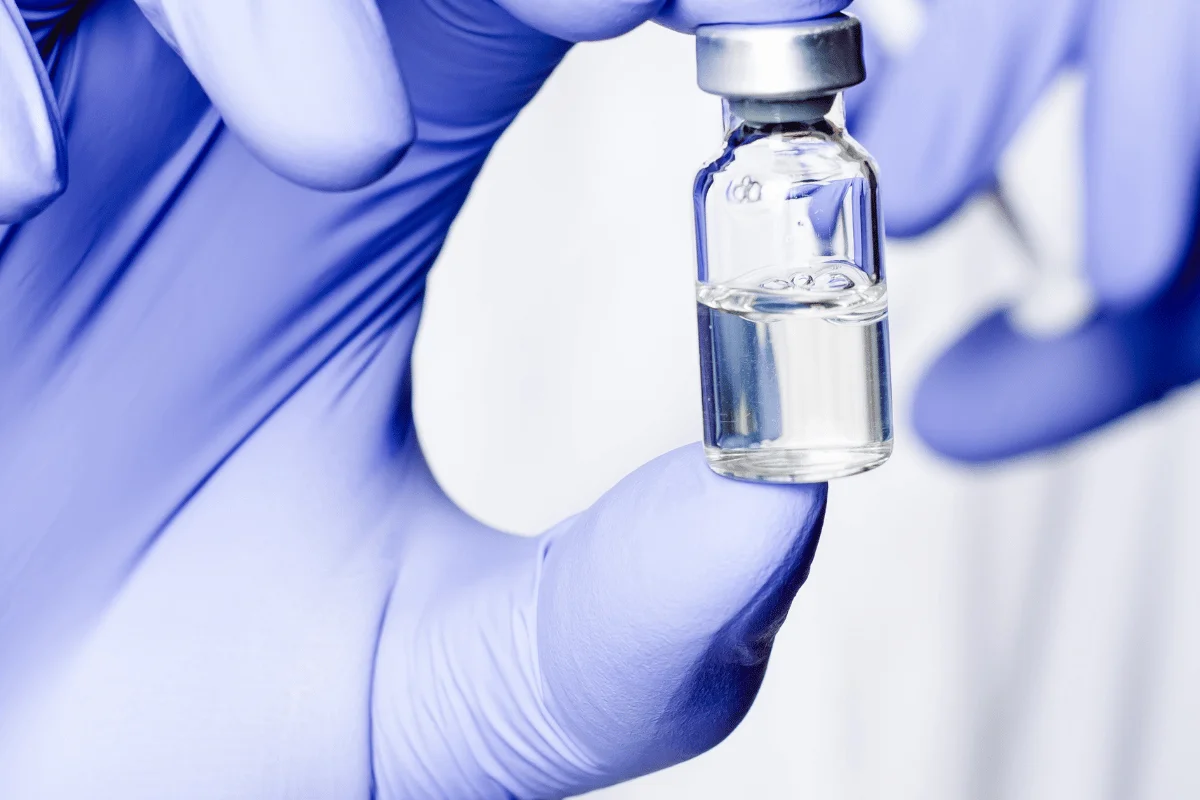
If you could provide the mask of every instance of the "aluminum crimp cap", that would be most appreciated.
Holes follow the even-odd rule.
[[[699,27],[696,34],[698,84],[705,92],[730,98],[776,101],[803,100],[832,94],[860,83],[866,79],[861,23],[849,14],[839,13],[824,18],[784,24],[720,24]]]

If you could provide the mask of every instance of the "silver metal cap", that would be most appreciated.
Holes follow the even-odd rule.
[[[700,27],[696,33],[698,85],[706,92],[728,98],[776,101],[804,100],[832,94],[860,83],[866,78],[861,25],[856,17],[841,13],[822,18],[801,22],[769,25],[723,24]]]

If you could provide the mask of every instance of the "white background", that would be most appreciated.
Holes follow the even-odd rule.
[[[967,470],[937,459],[909,432],[909,400],[922,366],[992,304],[1019,295],[1031,324],[1063,323],[1078,309],[1079,81],[1069,78],[1056,87],[1010,152],[1001,177],[1032,247],[1022,249],[994,202],[983,198],[930,238],[889,248],[898,433],[895,459],[875,474],[836,483],[818,561],[780,637],[760,699],[741,729],[714,751],[676,769],[595,794],[596,798],[973,798],[1200,798],[1200,690],[1200,511],[1197,507],[1200,396],[1190,391],[1065,451],[999,468]],[[622,475],[663,451],[700,438],[690,193],[693,174],[720,144],[719,103],[695,90],[691,39],[648,26],[618,41],[579,46],[496,148],[434,272],[417,353],[416,408],[420,434],[440,481],[463,507],[489,524],[533,534],[590,503]]]

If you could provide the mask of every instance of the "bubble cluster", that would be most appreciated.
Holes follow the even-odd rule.
[[[730,184],[727,193],[728,199],[735,203],[758,203],[762,198],[762,185],[747,174],[739,182]]]
[[[854,289],[870,283],[869,279],[856,265],[846,262],[836,262],[814,270],[794,273],[789,279],[773,278],[760,283],[760,288],[773,291],[801,290],[822,293],[836,293]]]

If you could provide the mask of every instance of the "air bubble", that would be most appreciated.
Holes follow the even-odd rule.
[[[867,282],[866,276],[853,265],[831,265],[814,276],[814,290],[821,292],[840,292],[853,289]]]
[[[842,291],[853,287],[854,283],[853,279],[843,273],[831,273],[821,276],[820,288],[832,291]]]
[[[785,290],[791,288],[792,284],[788,281],[780,279],[773,279],[762,282],[761,288],[769,290]]]
[[[799,289],[809,288],[814,284],[814,279],[812,275],[807,273],[797,273],[791,277],[790,282],[792,286]]]

